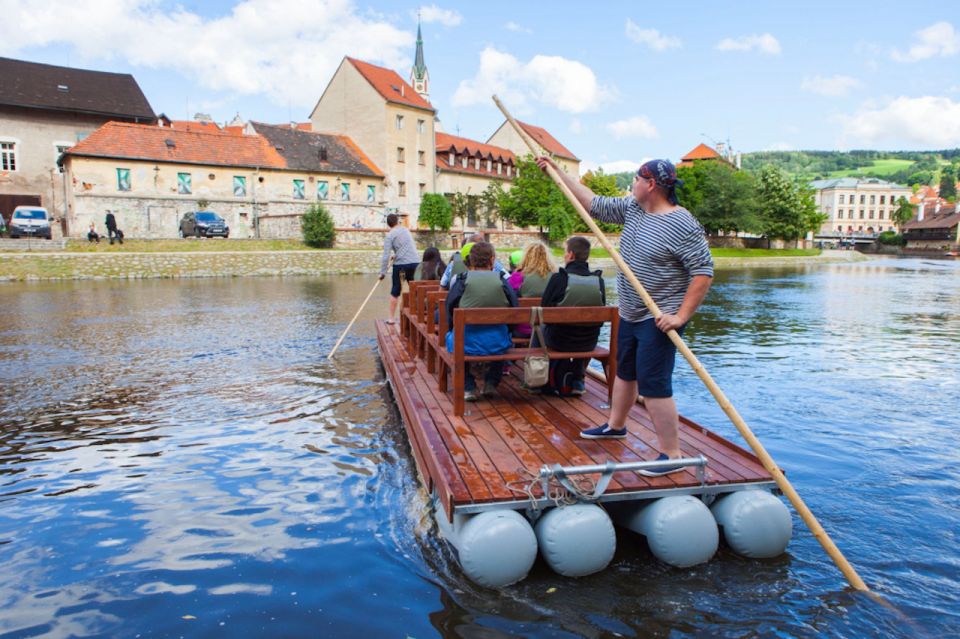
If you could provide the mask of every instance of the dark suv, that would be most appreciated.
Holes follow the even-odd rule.
[[[218,215],[211,211],[197,211],[186,213],[180,222],[179,228],[180,236],[185,238],[190,236],[203,237],[209,237],[218,236],[226,238],[229,236],[229,228],[223,219]]]

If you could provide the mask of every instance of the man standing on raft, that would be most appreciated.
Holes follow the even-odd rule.
[[[617,370],[608,422],[597,427],[581,431],[580,436],[587,439],[626,438],[626,418],[639,393],[645,397],[645,404],[657,433],[661,452],[657,461],[681,457],[678,434],[679,418],[672,391],[672,379],[676,350],[666,333],[674,328],[680,335],[710,289],[713,276],[713,263],[702,225],[678,202],[675,190],[679,182],[674,165],[667,160],[651,160],[642,165],[634,179],[630,195],[622,198],[598,196],[576,179],[561,171],[556,172],[587,211],[597,220],[624,225],[620,245],[621,255],[664,314],[655,320],[623,273],[618,273],[620,327],[617,342]],[[682,466],[638,471],[647,476],[657,476],[679,471]],[[536,162],[543,171],[552,160],[541,156]]]

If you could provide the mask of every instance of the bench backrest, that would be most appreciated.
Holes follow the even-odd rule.
[[[453,325],[455,352],[459,358],[463,351],[466,325],[520,324],[530,322],[532,312],[530,308],[516,307],[512,308],[489,308],[453,309]],[[542,307],[542,319],[545,324],[577,324],[611,322],[611,343],[615,342],[619,321],[619,312],[617,307],[609,306],[597,306],[593,307]],[[441,313],[440,335],[442,340],[446,334],[445,327],[446,323],[445,314]]]

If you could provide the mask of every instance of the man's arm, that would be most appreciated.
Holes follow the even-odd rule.
[[[658,328],[664,332],[678,329],[688,322],[692,317],[708,293],[713,277],[705,275],[697,275],[692,278],[681,305],[676,314],[664,314],[655,320]]]
[[[595,193],[583,184],[577,179],[560,170],[554,162],[549,157],[541,156],[536,159],[537,165],[545,172],[547,172],[547,165],[552,166],[560,177],[562,181],[574,195],[586,211],[590,211]]]
[[[454,259],[451,259],[446,266],[443,274],[440,279],[440,287],[445,290],[449,289],[451,282],[452,271],[454,263]]]
[[[448,322],[448,330],[453,331],[453,310],[458,307],[465,288],[462,279],[458,278],[455,278],[450,287],[449,293],[446,299],[446,310]]]

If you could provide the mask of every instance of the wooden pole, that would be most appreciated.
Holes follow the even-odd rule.
[[[326,359],[332,359],[335,353],[353,325],[369,301],[376,290],[381,280],[378,278],[356,313],[350,321],[337,341],[333,348],[328,355]]]
[[[852,587],[861,591],[870,590],[840,551],[745,422],[700,362],[675,330],[670,330],[667,335],[703,382],[720,406],[771,475],[780,489],[787,497],[811,532],[834,562]],[[663,314],[650,295],[559,175],[553,165],[547,165],[547,172],[568,199],[642,299],[654,318],[658,318]],[[516,131],[525,142],[535,157],[540,155],[534,142],[512,117],[496,95],[493,100]]]

